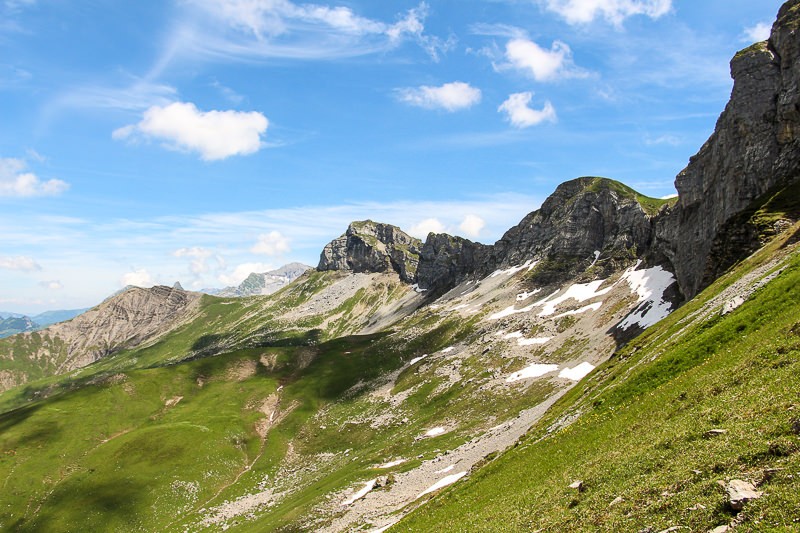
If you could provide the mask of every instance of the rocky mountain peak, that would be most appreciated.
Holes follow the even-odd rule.
[[[321,254],[318,270],[324,271],[335,270],[357,272],[397,272],[402,280],[410,283],[415,281],[422,245],[420,240],[410,236],[395,226],[367,220],[351,223],[344,234],[325,246]]]
[[[742,231],[741,224],[729,223],[753,202],[769,192],[775,192],[797,180],[800,163],[800,42],[796,35],[800,27],[800,0],[791,0],[782,6],[769,39],[742,50],[731,61],[731,72],[734,82],[731,98],[717,122],[715,131],[675,180],[680,200],[670,214],[659,221],[657,229],[659,248],[672,262],[683,293],[690,298],[735,262],[758,247],[758,232]]]
[[[516,226],[507,231],[495,245],[485,267],[487,271],[497,268],[520,264],[528,260],[540,261],[542,273],[547,279],[546,271],[568,275],[586,267],[599,256],[605,259],[622,258],[628,259],[646,251],[652,242],[653,218],[667,202],[647,197],[616,181],[597,177],[582,177],[560,184],[553,194],[546,199],[541,208],[529,214]]]

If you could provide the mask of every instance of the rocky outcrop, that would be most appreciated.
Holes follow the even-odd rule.
[[[396,272],[404,282],[411,283],[415,282],[422,245],[421,241],[408,235],[395,226],[369,220],[351,223],[345,234],[334,240],[324,247],[317,269],[321,271],[337,270],[364,273]]]
[[[768,41],[758,43],[738,53],[730,63],[734,85],[730,101],[718,120],[714,133],[678,176],[675,183],[679,196],[678,205],[658,221],[656,233],[657,248],[672,262],[683,293],[688,297],[694,296],[732,262],[751,252],[757,244],[758,235],[751,231],[741,231],[741,224],[728,224],[732,219],[765,193],[796,181],[800,175],[800,42],[797,35],[800,24],[800,0],[791,0],[783,5]],[[739,255],[732,255],[730,250],[740,250]]]
[[[416,280],[421,289],[437,291],[449,288],[475,272],[481,270],[493,247],[445,234],[438,234],[430,233],[427,238],[422,248]]]
[[[545,283],[550,281],[548,274],[568,276],[589,266],[599,257],[607,264],[611,261],[630,259],[644,253],[652,243],[654,217],[663,201],[647,198],[619,182],[604,178],[583,177],[560,184],[555,192],[545,200],[541,208],[529,214],[516,226],[507,231],[494,246],[490,257],[483,266],[484,274],[498,268],[517,265],[531,259],[541,262],[539,269]]]

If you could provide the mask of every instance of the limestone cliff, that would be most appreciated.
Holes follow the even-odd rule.
[[[598,258],[634,257],[645,252],[652,242],[653,217],[665,202],[643,196],[623,184],[606,178],[583,177],[560,184],[552,195],[548,197],[539,209],[529,214],[516,226],[507,231],[495,244],[490,257],[482,268],[485,274],[494,269],[520,264],[529,259],[543,262],[540,268],[545,276],[548,269],[555,275],[568,276],[588,266]]]
[[[800,41],[797,34],[800,23],[800,0],[791,0],[783,5],[768,40],[754,45],[738,53],[730,63],[734,85],[730,101],[718,120],[714,133],[675,180],[680,199],[674,209],[658,221],[656,233],[657,248],[672,261],[681,289],[687,298],[696,294],[731,264],[758,246],[757,235],[729,222],[766,193],[786,186],[797,180],[800,172]]]
[[[422,245],[421,241],[408,235],[395,226],[367,220],[350,224],[345,234],[326,245],[321,254],[318,270],[323,271],[332,270],[349,271],[358,273],[367,272],[396,272],[402,280],[411,283],[415,281]]]

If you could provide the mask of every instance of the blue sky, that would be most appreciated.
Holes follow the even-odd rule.
[[[535,207],[561,182],[586,174],[616,178],[653,197],[673,194],[674,177],[708,137],[730,94],[729,60],[737,50],[765,37],[781,3],[776,0],[401,0],[304,3],[300,0],[71,0],[0,0],[0,309],[28,313],[93,305],[126,284],[182,283],[192,289],[238,284],[250,271],[265,271],[295,259],[315,266],[323,245],[343,232],[349,221],[370,218],[394,224],[422,238],[430,231],[445,231],[490,244]]]

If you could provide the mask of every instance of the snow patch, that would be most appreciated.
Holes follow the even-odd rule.
[[[342,506],[348,506],[358,500],[362,498],[374,488],[377,482],[377,479],[372,479],[366,483],[364,487],[353,495],[349,499],[342,503]]]
[[[530,292],[523,292],[517,295],[516,298],[517,301],[523,301],[540,292],[541,292],[542,289],[538,288]]]
[[[519,371],[513,373],[507,377],[506,382],[510,383],[526,379],[539,377],[558,370],[558,365],[552,364],[545,364],[535,363]]]
[[[503,338],[505,339],[522,338],[524,334],[520,331],[515,331],[517,332],[512,332],[504,335]]]
[[[527,260],[524,264],[512,267],[505,270],[497,270],[490,275],[489,277],[493,278],[502,275],[512,275],[525,269],[529,271],[533,269],[538,263],[538,261],[531,260]]]
[[[427,431],[423,436],[426,437],[434,437],[445,433],[445,428],[441,427],[436,427]]]
[[[468,473],[465,471],[445,477],[418,495],[417,500],[423,496],[433,492],[456,482],[462,478]]]
[[[595,311],[599,310],[603,302],[597,302],[575,310],[568,311],[558,315],[551,317],[555,320],[567,316],[581,314],[588,311]]]
[[[587,362],[583,362],[573,368],[565,368],[559,373],[558,377],[563,378],[569,379],[574,381],[578,381],[590,373],[595,367],[591,364]]]
[[[428,354],[422,354],[424,355],[414,358],[407,363],[407,366],[411,366],[416,363],[428,357]]]
[[[525,313],[529,312],[536,307],[542,305],[559,292],[558,290],[557,290],[545,298],[520,309],[515,309],[513,305],[488,317],[489,320],[497,320],[516,314]]]
[[[440,470],[433,472],[436,474],[441,474],[446,473],[452,471],[455,467],[455,465],[451,465],[449,466],[444,468]]]
[[[415,284],[410,287],[415,291],[415,292],[420,293],[426,292],[428,289],[421,289],[418,284]]]
[[[544,307],[538,316],[549,316],[554,314],[558,305],[571,299],[581,302],[607,294],[613,287],[613,286],[600,290],[599,288],[606,280],[597,280],[586,284],[575,284],[571,286],[559,297],[544,302]]]
[[[595,252],[594,250],[594,259],[592,263],[590,264],[589,268],[590,268],[595,265],[599,258],[601,254],[601,252],[596,250]]]
[[[406,459],[400,459],[393,461],[383,464],[375,466],[374,468],[379,469],[384,469],[391,468],[395,466],[397,466],[406,462]]]
[[[638,307],[623,320],[617,327],[624,330],[634,325],[646,328],[656,323],[670,314],[673,305],[663,298],[664,292],[676,281],[673,274],[659,266],[640,270],[636,270],[642,261],[638,261],[633,268],[626,270],[621,279],[626,281],[634,292],[638,295]]]
[[[541,345],[546,343],[552,339],[551,337],[539,337],[537,338],[522,338],[518,339],[517,344],[520,346]]]
[[[441,350],[441,353],[447,353],[451,352],[455,350],[455,347],[451,346]]]

